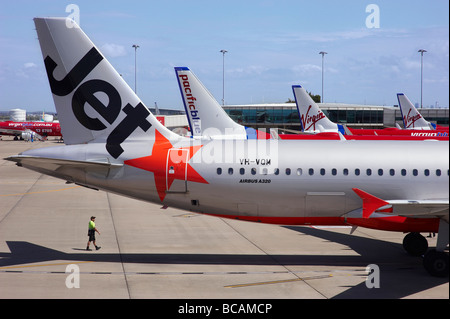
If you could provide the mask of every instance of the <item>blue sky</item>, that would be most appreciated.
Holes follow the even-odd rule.
[[[225,56],[225,104],[278,103],[293,99],[291,86],[298,83],[315,94],[321,94],[321,51],[326,51],[324,97],[326,102],[384,105],[397,105],[396,93],[404,92],[414,103],[420,101],[420,58],[419,49],[425,49],[424,66],[423,101],[425,106],[437,104],[442,107],[449,107],[449,2],[445,0],[415,1],[355,0],[335,1],[327,0],[311,1],[293,0],[161,1],[107,1],[17,0],[0,2],[0,110],[22,108],[31,111],[55,111],[32,18],[38,16],[69,16],[65,6],[72,3],[80,8],[80,26],[130,85],[134,88],[134,43],[138,44],[138,95],[149,108],[156,102],[160,108],[182,109],[182,103],[173,68],[177,66],[186,66],[192,69],[220,103],[222,96],[222,49],[228,50]],[[372,12],[365,12],[368,4],[376,4],[379,8],[380,28],[367,28],[366,19]]]

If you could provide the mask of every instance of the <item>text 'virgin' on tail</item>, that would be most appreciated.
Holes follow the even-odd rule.
[[[401,93],[398,93],[397,96],[400,108],[405,129],[426,130],[431,130],[435,129],[430,122],[426,121],[420,113],[414,106],[405,94]]]
[[[307,132],[315,133],[322,132],[338,132],[339,130],[338,124],[334,123],[328,119],[304,88],[299,85],[292,86],[295,99],[297,107],[299,113],[300,121],[302,127],[302,131]]]

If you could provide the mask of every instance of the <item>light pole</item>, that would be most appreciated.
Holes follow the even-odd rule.
[[[137,50],[139,47],[139,45],[133,44],[132,46],[135,50],[135,94],[137,94]]]
[[[421,101],[420,106],[422,109],[423,105],[423,53],[427,52],[426,50],[422,49],[418,50],[418,51],[421,55]]]
[[[324,88],[324,55],[329,53],[322,51],[318,53],[322,55],[322,89],[321,102],[324,103],[324,92],[323,94]]]
[[[222,105],[224,105],[224,65],[225,53],[229,52],[226,50],[220,50],[220,51],[223,55],[223,90]]]

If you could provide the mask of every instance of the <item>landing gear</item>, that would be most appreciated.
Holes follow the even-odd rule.
[[[449,243],[449,229],[448,216],[446,220],[441,217],[439,224],[438,236],[436,245],[436,249],[431,250],[425,254],[423,262],[425,268],[432,276],[443,277],[449,276],[449,255],[445,251]]]
[[[428,242],[426,238],[419,233],[410,233],[404,237],[403,244],[404,249],[411,255],[414,256],[420,256],[425,254],[428,248]]]
[[[434,249],[433,249],[426,253],[424,257],[423,264],[425,268],[432,276],[441,277],[445,277],[449,275],[449,255],[444,252],[440,252]]]
[[[427,270],[430,275],[437,277],[445,277],[449,275],[449,255],[445,252],[445,248],[447,247],[449,239],[449,223],[442,219],[440,221],[436,249],[432,249],[427,252],[428,248],[428,243],[426,238],[419,233],[410,233],[406,235],[403,241],[403,247],[410,255],[418,257],[419,256],[424,256],[423,261],[424,268]]]

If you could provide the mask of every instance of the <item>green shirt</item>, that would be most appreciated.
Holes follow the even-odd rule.
[[[93,222],[92,219],[89,223],[89,230],[91,230],[95,229],[95,222]]]

